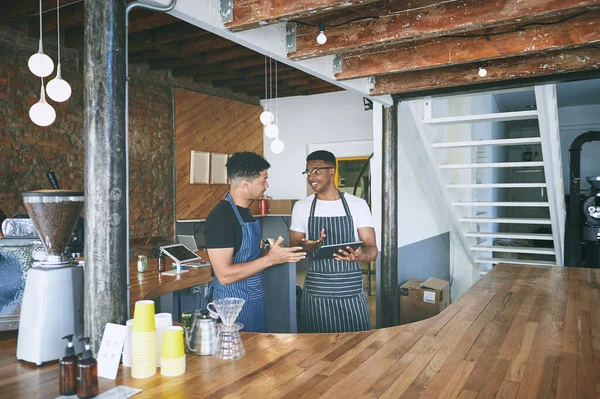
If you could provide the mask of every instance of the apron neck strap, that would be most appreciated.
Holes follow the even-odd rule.
[[[350,217],[351,215],[347,202],[344,196],[345,193],[343,193],[338,190],[339,195],[347,217]],[[316,193],[311,205],[310,213],[309,217],[314,217],[317,202],[317,198]]]
[[[229,192],[228,191],[225,195],[226,200],[229,202],[240,224],[242,224],[244,223],[239,212],[235,203]]]

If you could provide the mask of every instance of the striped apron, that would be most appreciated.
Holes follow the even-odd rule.
[[[261,332],[267,332],[267,326],[264,299],[264,292],[261,272],[231,284],[222,285],[215,275],[214,280],[214,287],[213,300],[229,297],[243,298],[245,303],[236,321],[243,323],[244,327],[242,331]],[[241,246],[233,258],[233,263],[240,263],[252,261],[261,256],[260,242],[261,238],[261,228],[259,219],[253,222],[244,222],[239,213],[238,209],[229,193],[225,193],[225,197],[230,204],[242,228],[242,241]]]
[[[302,332],[313,333],[325,333],[359,331],[372,329],[362,282],[362,274],[359,263],[342,261],[331,259],[315,260],[311,253],[301,302],[301,326]],[[342,193],[339,193],[347,216],[333,217],[314,217],[317,200],[316,195],[312,203],[308,223],[308,240],[315,240],[319,238],[321,230],[325,228],[326,236],[322,245],[330,245],[355,241],[354,224],[348,205]]]

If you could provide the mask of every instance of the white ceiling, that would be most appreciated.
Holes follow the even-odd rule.
[[[600,79],[589,80],[561,83],[557,83],[558,107],[565,107],[600,104]],[[531,109],[531,106],[536,104],[533,90],[529,91],[521,91],[508,93],[496,94],[496,100],[502,112],[526,110]]]

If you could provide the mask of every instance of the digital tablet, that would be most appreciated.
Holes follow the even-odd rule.
[[[346,251],[348,246],[355,250],[362,245],[362,241],[358,241],[356,242],[344,243],[340,244],[330,245],[321,246],[313,252],[313,259],[317,260],[333,258],[333,255],[337,253],[341,249]]]
[[[177,264],[183,264],[202,260],[200,257],[185,246],[181,244],[175,244],[162,247],[159,248],[163,252],[168,256]]]

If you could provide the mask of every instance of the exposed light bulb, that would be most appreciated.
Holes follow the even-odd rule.
[[[321,45],[325,44],[327,40],[325,33],[326,24],[325,21],[320,21],[319,24],[319,34],[316,39],[318,44]]]
[[[266,136],[271,139],[276,138],[279,132],[279,129],[277,125],[273,123],[270,123],[264,127],[264,131]]]
[[[320,32],[316,39],[318,44],[322,45],[326,43],[327,39],[327,38],[324,32]]]
[[[274,119],[274,117],[273,113],[265,108],[265,110],[261,113],[260,118],[261,123],[265,126],[269,125],[269,124],[273,123]]]
[[[480,66],[478,71],[478,75],[483,78],[484,77],[487,75],[487,70],[481,66]]]
[[[30,108],[29,113],[30,118],[36,125],[44,127],[49,125],[53,123],[56,117],[56,113],[54,109],[51,105],[46,102],[44,88],[42,83],[40,95],[40,100],[36,103]]]
[[[272,152],[276,154],[281,154],[284,150],[285,146],[283,142],[278,137],[274,140],[272,141],[270,147]]]
[[[60,62],[57,66],[57,73],[56,77],[48,82],[46,89],[48,96],[53,100],[57,102],[63,102],[69,99],[71,95],[72,90],[68,82],[63,79],[61,73],[61,65]]]
[[[40,38],[38,52],[34,54],[29,58],[28,62],[28,66],[31,72],[35,75],[39,77],[47,77],[53,72],[54,68],[54,63],[50,57],[43,52],[43,48],[41,39]]]

